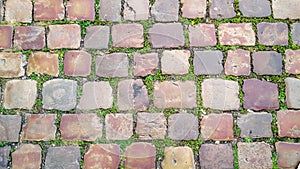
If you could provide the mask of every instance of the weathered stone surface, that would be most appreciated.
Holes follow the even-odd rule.
[[[156,0],[153,5],[151,9],[151,14],[155,21],[168,22],[174,21],[178,21],[179,4],[178,0]]]
[[[251,64],[250,51],[239,49],[235,50],[229,50],[227,54],[225,65],[224,64],[225,69],[225,73],[226,75],[241,76],[246,76],[250,75],[251,71]]]
[[[234,158],[233,154],[232,145],[230,144],[221,144],[217,145],[213,144],[202,144],[199,151],[199,157],[201,169],[226,169],[232,169],[235,167],[233,166]]]
[[[184,169],[182,168],[189,169],[195,169],[194,156],[192,149],[189,147],[185,146],[183,147],[166,147],[164,153],[164,157],[165,157],[162,163],[162,168],[165,169]]]
[[[26,123],[24,125],[22,129],[21,138],[22,140],[35,141],[44,141],[55,140],[56,129],[57,129],[55,125],[55,121],[57,117],[57,115],[55,114],[27,114],[25,115],[25,119]]]
[[[12,168],[25,169],[37,169],[41,168],[41,164],[42,162],[41,157],[42,159],[41,149],[39,145],[29,144],[22,144],[16,151],[12,153]]]
[[[31,23],[32,21],[32,8],[33,8],[31,0],[7,0],[5,4],[5,20],[9,22],[16,22]]]
[[[279,23],[272,23],[262,22],[257,24],[257,28],[258,32],[257,34],[258,38],[258,42],[263,45],[271,46],[276,45],[287,46],[288,44],[288,26],[286,23],[282,23],[278,22]]]
[[[0,2],[0,21],[2,21],[4,16],[4,5],[3,0]]]
[[[136,21],[143,20],[147,20],[149,16],[149,0],[125,0],[124,9],[123,14],[124,12],[124,18],[125,20]]]
[[[271,83],[272,82],[263,81],[256,79],[247,79],[245,80],[244,81],[243,87],[244,99],[244,103],[243,107],[246,109],[258,110],[271,109],[278,109],[279,107],[278,92],[277,84]]]
[[[289,110],[285,111],[282,110],[277,112],[278,128],[278,135],[281,137],[287,137],[296,138],[300,138],[300,120],[299,122],[300,115],[300,111]]]
[[[22,53],[12,53],[0,52],[0,77],[3,78],[11,78],[23,76],[25,73],[25,71],[23,67],[24,63],[24,55],[23,57]]]
[[[209,51],[194,51],[194,58],[193,62],[194,68],[194,74],[197,75],[201,75],[205,74],[208,75],[212,75],[221,74],[223,71],[223,67],[222,63],[223,57],[223,53],[220,51],[213,51],[207,50]]]
[[[189,18],[201,18],[205,17],[206,13],[206,0],[181,0],[182,6],[181,10],[182,12],[182,17]]]
[[[34,3],[34,20],[36,21],[40,21],[57,20],[62,20],[64,19],[65,9],[63,4],[63,0],[35,0]]]
[[[121,20],[121,0],[101,0],[99,3],[100,9],[99,7],[99,11],[100,19],[104,21],[111,21],[116,22]]]
[[[238,145],[238,158],[239,166],[240,168],[249,169],[257,169],[261,168],[268,169],[272,169],[272,154],[270,145],[267,145],[269,144],[263,142],[249,143],[242,143],[240,142],[236,145]]]
[[[181,23],[155,23],[149,30],[149,43],[150,41],[152,47],[155,48],[171,48],[175,47],[184,46],[185,41],[184,36],[183,27]],[[168,1],[170,0],[166,0],[164,1]]]
[[[128,75],[129,61],[126,53],[114,53],[110,54],[100,55],[96,56],[96,60],[95,67],[96,75],[102,77],[107,77],[111,78],[118,77],[127,77]]]
[[[71,110],[71,109],[75,108],[76,104],[77,92],[76,94],[77,86],[77,82],[72,80],[62,79],[54,79],[49,81],[48,81],[43,84],[42,94],[43,96],[42,104],[44,109],[53,109],[65,111]]]
[[[300,92],[300,80],[296,78],[287,78],[285,79],[286,89],[286,97],[287,107],[290,108],[296,109],[300,109],[300,102],[299,98]]]
[[[84,40],[84,46],[85,48],[96,49],[108,49],[108,45],[109,41],[110,30],[109,26],[90,26],[86,28],[86,34]]]
[[[120,161],[120,146],[116,144],[95,144],[97,145],[91,144],[89,150],[84,156],[84,165],[85,169],[105,168],[117,169],[119,167]]]
[[[14,46],[18,48],[19,49],[27,50],[28,49],[33,49],[37,50],[41,49],[45,47],[45,28],[41,26],[18,26],[15,28],[14,41]]]
[[[234,8],[234,0],[209,0],[209,2],[211,5],[209,8],[209,13],[211,18],[232,18],[236,16],[236,14]]]
[[[37,97],[37,82],[33,80],[11,80],[6,83],[5,87],[4,96],[4,105],[3,103],[4,108],[9,109],[32,109],[35,103],[35,101]]]
[[[18,142],[19,140],[19,134],[21,127],[21,125],[22,117],[18,115],[0,115],[0,132],[1,138],[0,136],[0,141],[11,142]],[[0,163],[1,165],[1,161]]]
[[[69,24],[65,25],[49,25],[49,32],[47,36],[47,44],[50,49],[69,48],[78,48],[80,47],[81,35],[80,25],[74,24]]]
[[[195,140],[198,138],[199,132],[199,128],[198,117],[192,114],[184,113],[180,113],[178,114],[174,114],[169,117],[168,122],[168,135],[170,139],[177,140]]]
[[[82,76],[86,77],[86,76],[90,75],[91,71],[92,57],[89,53],[82,50],[78,50],[80,51],[67,51],[64,56],[64,74],[70,76]]]
[[[119,82],[118,87],[117,99],[117,103],[119,110],[133,110],[131,109],[142,111],[146,110],[148,108],[149,102],[148,92],[146,87],[141,79],[136,79],[138,80],[129,79],[131,80],[123,80]]]
[[[283,19],[288,19],[286,18],[293,19],[299,19],[300,17],[299,5],[300,5],[298,0],[274,0],[274,3],[272,0],[272,6],[274,18]]]
[[[59,147],[52,147],[48,148],[47,154],[45,162],[45,169],[62,168],[66,168],[79,169],[80,167],[79,163],[80,157],[80,148],[77,146],[63,146]]]
[[[156,167],[155,160],[156,162],[156,150],[155,146],[150,143],[140,142],[135,142],[137,143],[132,143],[130,146],[126,147],[125,154],[125,168],[140,168],[155,169]]]
[[[293,50],[287,49],[285,52],[285,69],[286,73],[293,74],[300,74],[300,50]]]
[[[282,56],[281,54],[274,51],[257,51],[259,52],[255,52],[252,54],[253,62],[253,71],[259,75],[281,75],[282,73]]]
[[[203,106],[208,108],[226,111],[227,110],[238,110],[240,106],[239,91],[239,87],[238,82],[220,79],[205,79],[202,83],[202,87],[201,94],[203,102]]]
[[[57,76],[59,75],[59,65],[58,54],[54,53],[44,52],[37,52],[33,53],[29,56],[26,74],[29,76],[33,73],[40,74],[45,74],[58,77]]]
[[[9,146],[4,146],[6,147],[1,147],[0,150],[0,169],[4,169],[8,168],[8,160],[10,153],[10,151],[11,147]]]
[[[299,45],[300,47],[300,23],[298,22],[293,24],[292,25],[292,31],[291,29],[293,43],[296,45]]]
[[[255,33],[253,29],[252,28],[252,23],[224,23],[220,25],[218,29],[219,31],[219,36],[220,44],[223,45],[234,45],[251,46],[255,46]]]
[[[217,140],[224,141],[233,140],[233,118],[231,114],[211,114],[204,116],[201,122],[201,135],[204,140]]]
[[[160,139],[164,139],[166,134],[166,129],[167,131],[166,124],[167,124],[166,119],[163,113],[148,113],[142,112],[144,113],[138,113],[137,116],[137,123],[135,131],[138,136],[139,139],[145,140]]]
[[[106,82],[102,81],[103,82],[88,82],[83,85],[83,93],[77,106],[78,109],[85,110],[92,110],[100,108],[105,109],[111,108],[113,104],[113,91],[109,83],[110,82]]]
[[[166,50],[162,52],[161,63],[162,74],[170,74],[181,75],[188,74],[190,65],[189,63],[190,51],[188,50]]]
[[[140,76],[145,77],[143,76],[151,75],[155,74],[155,73],[158,68],[159,59],[158,57],[158,53],[149,53],[145,54],[135,53],[134,56],[134,73],[133,71],[134,76]]]
[[[87,114],[66,114],[62,115],[60,125],[61,138],[62,140],[71,141],[81,140],[88,141],[94,141],[97,139],[101,139],[102,135],[102,123],[100,123],[100,118],[95,114],[89,113]]]
[[[193,26],[189,26],[189,36],[190,46],[195,47],[216,46],[217,42],[214,24],[201,24],[202,23]],[[196,0],[192,0],[194,1]]]
[[[237,121],[238,127],[239,127],[241,131],[240,136],[244,138],[246,137],[249,138],[258,138],[269,137],[273,137],[272,131],[271,128],[272,119],[273,119],[271,114],[265,112],[261,112],[259,113],[250,113],[243,115],[244,114],[239,115],[239,117]]]
[[[154,106],[160,108],[192,108],[196,107],[196,87],[195,82],[191,81],[187,81],[183,82],[179,81],[165,81],[163,82],[156,82],[154,85]]]
[[[86,0],[82,1],[74,0],[69,0],[68,2],[67,0],[66,11],[67,19],[70,20],[88,20],[93,21],[95,18],[95,11],[94,6],[95,0]]]
[[[278,155],[278,167],[286,169],[295,169],[299,163],[300,156],[299,151],[300,153],[300,144],[298,143],[279,142],[278,142],[274,144],[276,145],[276,151]]]
[[[12,41],[13,31],[13,27],[9,25],[1,25],[0,28],[0,37],[1,35],[0,44],[0,49],[3,49],[12,48]],[[1,0],[0,4],[2,2]]]
[[[128,24],[117,24],[112,26],[112,39],[113,47],[134,48],[141,48],[143,47],[144,37],[143,29],[143,25],[135,23],[130,23]]]
[[[130,138],[133,134],[133,118],[132,114],[125,114],[120,113],[116,114],[107,114],[105,118],[106,135],[106,139],[111,140],[126,140]]]
[[[248,17],[266,17],[271,15],[271,10],[270,1],[268,0],[239,0],[239,8],[243,15],[243,16]]]

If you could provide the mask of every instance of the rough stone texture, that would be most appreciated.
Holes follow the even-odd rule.
[[[170,48],[184,46],[185,40],[184,36],[183,27],[181,23],[155,23],[149,30],[149,43],[150,41],[152,47],[155,48]],[[170,0],[166,0],[164,1],[168,1]]]
[[[256,79],[247,79],[245,80],[244,81],[243,87],[244,99],[244,103],[243,107],[246,109],[250,109],[258,111],[258,110],[271,109],[278,109],[279,107],[278,92],[277,84],[271,83],[272,82],[263,81]]]
[[[86,34],[84,40],[84,46],[85,48],[96,49],[108,49],[108,45],[109,41],[110,30],[109,26],[90,26],[86,28]]]
[[[206,0],[181,0],[182,6],[181,10],[182,12],[182,17],[189,18],[201,18],[205,17],[206,13]]]
[[[95,11],[94,6],[95,0],[86,0],[82,1],[74,0],[69,0],[68,2],[67,0],[66,11],[67,19],[70,20],[88,20],[93,21],[95,18]]]
[[[11,80],[6,83],[5,87],[4,96],[4,105],[3,103],[4,108],[9,109],[32,109],[35,103],[35,101],[37,97],[37,82],[33,80]]]
[[[5,4],[5,21],[11,22],[13,23],[18,22],[27,23],[31,23],[32,21],[32,8],[33,8],[31,0],[7,0]]]
[[[300,109],[300,101],[299,97],[300,93],[300,80],[296,78],[287,78],[285,79],[286,91],[285,89],[286,95],[286,99],[287,107],[289,108],[296,109]]]
[[[189,147],[185,146],[183,147],[166,147],[164,153],[164,157],[165,157],[161,164],[163,169],[195,169],[194,156],[192,149]]]
[[[220,44],[223,45],[234,45],[251,46],[255,46],[255,33],[253,29],[252,28],[252,23],[237,23],[239,24],[231,23],[224,23],[220,25],[218,29],[219,31],[219,36]]]
[[[296,138],[300,138],[300,120],[299,122],[300,115],[300,111],[288,110],[284,111],[284,110],[277,112],[278,130],[278,135],[281,137],[287,137]]]
[[[255,52],[252,54],[253,62],[253,71],[259,75],[281,75],[282,73],[282,66],[283,68],[282,61],[282,56],[281,54],[274,51],[257,51],[259,52]]]
[[[134,21],[147,20],[149,16],[149,0],[125,0],[124,9],[123,14],[124,12],[124,19],[127,20]]]
[[[154,75],[156,71],[158,68],[159,59],[158,57],[158,53],[148,53],[144,54],[136,53],[134,55],[134,73],[133,71],[134,76],[141,76],[143,77],[149,75]]]
[[[121,0],[101,0],[99,3],[100,9],[99,7],[99,11],[100,19],[104,21],[110,21],[117,22],[121,20]]]
[[[59,65],[58,54],[54,53],[46,52],[34,52],[29,56],[26,74],[29,76],[33,73],[40,74],[45,74],[58,77],[57,76],[59,75]]]
[[[227,110],[238,110],[240,106],[239,91],[239,87],[238,82],[220,79],[205,79],[202,83],[202,88],[201,93],[203,104],[203,106],[208,108],[226,111]]]
[[[238,144],[237,142],[238,150],[238,157],[239,167],[245,169],[262,169],[260,168],[268,169],[272,169],[272,154],[270,145],[267,145],[269,144],[263,142],[249,143],[243,143],[239,142]]]
[[[258,38],[258,42],[263,45],[271,46],[276,45],[287,46],[288,44],[288,26],[286,23],[282,23],[278,22],[279,23],[273,23],[261,22],[257,24],[257,28],[258,32],[257,34]]]
[[[199,151],[199,158],[201,169],[232,169],[235,167],[233,166],[234,158],[233,154],[232,145],[230,144],[221,144],[217,145],[213,144],[202,144]]]
[[[126,140],[130,138],[133,134],[133,115],[131,114],[127,114],[120,113],[116,114],[107,114],[105,118],[106,135],[106,139],[109,140]]]
[[[292,31],[291,29],[293,43],[296,45],[299,45],[300,47],[300,23],[298,22],[293,24],[292,25]]]
[[[217,42],[214,24],[201,24],[202,23],[193,26],[189,26],[189,36],[190,46],[195,47],[216,46]],[[192,0],[194,1],[196,0]]]
[[[0,135],[1,135],[0,139],[1,143],[2,141],[7,142],[18,142],[19,140],[19,134],[21,127],[21,125],[22,117],[18,115],[0,115]],[[0,163],[1,165],[1,161],[0,159]],[[0,158],[1,160],[1,155]]]
[[[3,0],[0,2],[0,21],[2,21],[4,16],[4,5]]]
[[[177,140],[195,140],[197,139],[199,134],[199,130],[198,117],[192,114],[184,113],[180,113],[178,114],[174,114],[169,117],[168,122],[168,135],[170,139]]]
[[[0,28],[0,38],[1,36],[0,43],[0,49],[5,49],[12,48],[12,41],[13,31],[13,27],[9,25],[1,25]],[[0,4],[2,2],[1,0]]]
[[[130,146],[126,147],[125,154],[125,168],[140,168],[155,169],[156,167],[156,150],[155,146],[150,143],[138,142],[134,143],[133,142]]]
[[[44,83],[43,86],[42,92],[43,98],[42,102],[44,110],[45,109],[54,109],[58,110],[67,111],[72,109],[75,108],[76,104],[76,100],[77,96],[76,92],[77,88],[77,82],[72,80],[62,79],[54,79]]]
[[[45,169],[63,168],[78,169],[80,168],[79,162],[80,158],[80,148],[77,146],[62,146],[60,147],[52,147],[48,148],[47,154],[45,162]]]
[[[55,114],[27,114],[25,115],[25,119],[26,123],[24,125],[22,129],[21,138],[22,140],[35,141],[44,141],[55,140],[56,129],[57,129],[55,125],[55,121],[57,117],[57,115]]]
[[[266,17],[271,15],[271,10],[270,1],[268,0],[239,0],[239,8],[243,15],[243,16],[248,17]]]
[[[14,41],[14,46],[18,48],[19,49],[27,50],[28,49],[32,49],[37,50],[41,49],[45,47],[45,28],[41,26],[18,26],[15,28]]]
[[[278,155],[278,167],[286,169],[295,169],[299,163],[300,157],[300,153],[299,155],[300,149],[300,144],[298,143],[279,142],[278,142],[274,144],[276,145],[276,151]],[[298,167],[299,169],[299,166]]]
[[[164,22],[178,21],[179,3],[179,1],[177,0],[156,0],[153,5],[151,9],[151,14],[155,21]]]
[[[209,8],[209,13],[211,18],[232,18],[236,16],[236,14],[234,8],[234,0],[209,0],[209,2],[211,5]]]
[[[102,135],[102,123],[100,123],[100,118],[95,114],[87,113],[89,114],[66,114],[62,115],[60,125],[61,139],[67,141],[74,141],[79,140],[90,141],[94,141],[97,139],[101,139]]]
[[[85,77],[89,75],[90,75],[91,71],[92,57],[89,53],[82,50],[78,50],[80,51],[67,51],[64,56],[64,74],[70,76],[81,76]]]
[[[114,53],[110,54],[100,55],[96,56],[96,60],[95,67],[96,75],[102,77],[114,78],[115,77],[127,77],[128,75],[129,61],[126,53]]]
[[[273,1],[272,2],[272,6],[274,18],[283,19],[288,19],[286,18],[293,19],[299,19],[300,17],[299,5],[299,1],[297,0],[275,0]]]
[[[187,81],[183,82],[179,81],[166,81],[162,82],[156,82],[154,85],[154,106],[160,108],[193,108],[197,106],[196,103],[196,87],[195,82],[191,81]]]
[[[137,110],[142,111],[147,110],[149,103],[149,101],[148,92],[146,87],[141,79],[136,79],[138,80],[129,79],[131,80],[123,80],[119,82],[118,86],[117,101],[118,109],[121,110]]]
[[[62,20],[64,19],[65,9],[63,4],[63,0],[35,0],[34,3],[34,20],[37,21],[41,21],[58,20]]]
[[[113,91],[109,83],[110,82],[106,82],[102,81],[103,82],[86,82],[83,86],[83,90],[82,95],[79,102],[77,106],[78,109],[83,110],[92,110],[101,108],[104,109],[112,108],[113,104]]]
[[[224,66],[225,68],[225,73],[226,75],[241,76],[246,76],[250,75],[251,71],[251,64],[250,51],[239,49],[235,50],[230,50],[228,51],[226,61]]]
[[[116,144],[95,144],[97,145],[91,144],[89,150],[84,156],[84,165],[85,169],[105,168],[117,169],[119,167],[120,161],[120,146]]]
[[[22,53],[14,53],[0,52],[0,78],[11,78],[23,76],[25,73],[25,71],[23,67],[24,63],[24,55],[23,57]]]
[[[12,153],[12,168],[21,169],[37,169],[41,168],[41,164],[42,162],[41,157],[42,159],[41,149],[39,145],[29,144],[22,144],[19,148]]]
[[[269,113],[262,112],[258,113],[253,113],[243,114],[239,115],[239,117],[237,121],[238,127],[239,127],[241,131],[240,136],[244,138],[268,138],[273,137],[271,126],[272,120],[273,119],[271,114]]]
[[[4,169],[8,168],[8,160],[10,153],[10,151],[11,147],[9,146],[4,146],[6,147],[1,147],[0,150],[0,169]]]
[[[112,26],[112,39],[113,47],[133,48],[141,48],[143,47],[144,37],[143,29],[143,25],[135,23],[131,23],[127,24],[117,24]]]
[[[223,57],[223,53],[220,51],[212,51],[206,50],[208,51],[195,51],[194,54],[194,58],[193,62],[194,68],[194,74],[197,75],[204,75],[202,74],[209,75],[214,75],[221,74],[223,71],[223,67],[222,63]]]
[[[69,24],[65,25],[49,25],[49,32],[47,36],[47,44],[50,49],[69,48],[78,48],[80,47],[81,35],[80,25],[74,24]]]
[[[189,72],[190,63],[189,65],[190,51],[188,50],[167,50],[163,51],[161,59],[161,66],[162,74],[170,74],[181,75],[188,74]]]
[[[287,49],[285,52],[285,69],[286,73],[293,74],[300,74],[300,50],[293,50]]]
[[[201,122],[201,135],[204,140],[211,140],[226,141],[233,140],[234,136],[233,135],[233,118],[231,114],[211,114],[204,116]]]
[[[135,131],[138,136],[139,139],[146,140],[160,139],[164,139],[166,134],[166,123],[167,125],[166,119],[163,113],[148,113],[142,112],[144,113],[138,113],[137,116],[137,123]]]

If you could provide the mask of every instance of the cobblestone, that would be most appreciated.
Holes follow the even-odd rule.
[[[182,16],[188,18],[201,18],[205,17],[206,13],[206,6],[207,8],[206,2],[207,4],[206,0],[181,0],[182,6],[181,10],[182,12]]]
[[[8,168],[8,163],[10,152],[11,147],[9,146],[4,146],[6,147],[1,147],[0,150],[0,169],[4,169]]]
[[[29,144],[22,144],[19,148],[12,153],[12,168],[27,169],[27,168],[32,169],[37,169],[41,167],[42,159],[41,148],[39,145]]]
[[[7,0],[5,4],[5,21],[11,22],[13,23],[17,22],[30,23],[32,22],[32,10],[33,8],[31,0]],[[20,12],[21,11],[23,12]]]
[[[293,74],[300,74],[300,50],[289,50],[289,49],[285,51],[285,69],[286,73]]]
[[[52,147],[48,148],[48,150],[45,162],[45,169],[58,168],[68,168],[79,169],[80,167],[79,163],[80,157],[80,148],[77,146],[63,146],[59,147]]]
[[[121,0],[101,0],[99,3],[100,9],[99,7],[99,11],[100,19],[104,21],[110,21],[117,22],[121,20],[121,14],[120,16],[121,10]]]
[[[296,45],[300,45],[300,23],[298,22],[293,24],[292,25],[292,32],[291,30],[292,35],[292,39],[294,44]]]
[[[25,73],[25,71],[23,67],[24,63],[24,55],[23,57],[22,53],[16,53],[0,52],[0,77],[3,78],[14,78],[23,76]]]
[[[193,63],[194,67],[194,71],[195,75],[214,75],[221,74],[223,71],[223,64],[222,66],[223,55],[221,51],[212,51],[209,50],[205,51],[195,51],[194,54],[194,59]]]
[[[190,63],[189,65],[190,51],[186,50],[166,50],[162,52],[161,63],[162,74],[168,74],[183,75],[188,73],[189,71]]]
[[[86,28],[86,34],[84,40],[84,46],[85,48],[94,49],[108,49],[109,40],[110,28],[107,26],[90,26]]]
[[[15,29],[14,42],[14,46],[18,48],[19,49],[27,50],[30,49],[38,50],[44,48],[46,44],[45,43],[45,28],[41,26],[17,26]]]
[[[176,169],[180,169],[185,168],[194,169],[195,167],[194,156],[193,152],[191,148],[186,146],[182,146],[184,147],[166,147],[164,153],[164,159],[162,162],[162,168],[165,169],[170,169],[168,168]]]
[[[111,140],[126,140],[130,138],[133,134],[133,118],[132,114],[124,114],[118,113],[120,114],[114,114],[116,115],[110,114],[106,115],[105,119],[106,135],[106,139]]]
[[[217,19],[220,18],[232,18],[236,16],[236,12],[234,10],[234,0],[209,0],[209,2],[211,5],[209,8],[210,17],[213,18]]]
[[[214,46],[217,44],[216,34],[215,32],[215,28],[214,24],[196,24],[198,25],[190,26],[189,27],[189,34],[190,46],[195,47]]]
[[[0,28],[0,37],[1,35],[0,44],[0,49],[5,49],[12,48],[12,44],[13,32],[13,27],[8,25],[1,25]]]
[[[81,1],[73,0],[69,0],[67,3],[66,7],[66,11],[67,19],[70,20],[88,20],[93,21],[95,18],[95,13],[94,6],[95,0],[89,0]]]
[[[64,74],[70,76],[81,76],[85,77],[89,75],[90,75],[91,71],[92,58],[90,54],[87,52],[83,51],[79,50],[81,51],[69,51],[65,53],[64,58]]]
[[[230,50],[227,52],[227,56],[226,61],[224,66],[225,72],[226,75],[241,76],[246,76],[250,75],[251,71],[251,63],[250,52],[246,50],[238,49],[236,50]]]
[[[279,111],[277,112],[278,128],[278,135],[281,137],[287,137],[296,138],[300,138],[300,123],[298,119],[299,119],[300,115],[300,111],[286,110],[288,111]]]
[[[135,53],[134,56],[134,76],[141,76],[143,77],[149,75],[154,75],[158,69],[159,60],[158,55],[158,53],[149,53],[145,54]]]
[[[134,21],[147,20],[149,16],[149,0],[126,0],[124,6],[124,19],[127,20]]]
[[[296,9],[300,8],[299,7],[299,1],[297,0],[288,0],[290,1],[282,0],[275,0],[272,4],[272,6],[274,18],[279,19],[288,19],[286,18],[295,19],[299,19],[300,17],[300,11]]]
[[[199,133],[199,129],[198,119],[196,115],[185,113],[180,113],[178,114],[174,114],[169,117],[168,122],[168,136],[173,140],[196,140],[198,137]]]
[[[282,73],[282,56],[281,54],[274,51],[258,51],[260,52],[255,52],[252,54],[253,62],[253,71],[259,75],[281,75]]]
[[[144,39],[143,32],[143,25],[134,23],[130,24],[117,24],[112,26],[112,37],[113,47],[134,48],[142,48],[143,46]]]
[[[63,0],[58,0],[54,1],[48,0],[35,0],[34,3],[34,20],[37,21],[42,21],[59,20],[63,20],[64,18],[65,13],[65,9],[63,4]]]
[[[28,61],[27,70],[26,74],[29,76],[33,73],[38,74],[45,74],[57,77],[59,74],[59,63],[58,54],[46,52],[33,52],[29,57]]]
[[[299,101],[298,97],[300,93],[300,80],[296,78],[287,78],[285,79],[286,91],[286,103],[288,108],[299,109],[300,109],[300,99]]]
[[[300,150],[300,144],[298,143],[279,142],[278,142],[274,145],[276,145],[276,150],[278,154],[278,167],[283,168],[291,169],[296,168],[299,162],[300,156],[299,152]]]
[[[287,46],[288,44],[288,25],[284,23],[272,23],[260,22],[262,23],[258,23],[257,28],[258,32],[257,37],[258,35],[258,42],[263,45],[270,46],[276,45]]]
[[[179,3],[179,1],[177,0],[156,0],[151,9],[151,13],[155,21],[165,22],[178,21]]]
[[[243,15],[243,16],[248,17],[266,17],[271,15],[271,10],[270,1],[268,0],[239,0],[239,8]]]
[[[21,125],[22,117],[18,115],[0,115],[0,136],[1,134],[0,141],[3,142],[18,142],[19,140],[19,133],[21,129]]]

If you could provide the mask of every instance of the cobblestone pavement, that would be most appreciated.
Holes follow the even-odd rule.
[[[0,165],[0,169],[8,168],[19,169],[74,169],[83,168],[87,169],[104,168],[151,169],[157,168],[168,169],[278,169],[294,169],[299,166],[300,157],[300,0],[137,0],[0,0]]]

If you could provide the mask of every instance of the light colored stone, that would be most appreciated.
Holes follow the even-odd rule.
[[[155,21],[164,22],[178,21],[179,3],[179,1],[177,0],[156,0],[153,5],[151,9],[151,14]]]
[[[116,114],[107,114],[105,117],[106,138],[108,140],[128,140],[133,134],[133,115],[131,114],[118,113]]]
[[[219,31],[219,40],[221,45],[234,45],[251,46],[255,46],[255,42],[256,40],[255,36],[256,36],[254,31],[252,28],[252,23],[237,23],[239,24],[233,23],[224,23],[220,25],[218,29]]]
[[[299,19],[300,17],[300,9],[299,11],[300,5],[299,0],[273,0],[272,2],[272,6],[274,18],[279,19],[288,19],[286,18],[293,19]]]
[[[162,52],[161,63],[162,74],[170,74],[181,75],[188,74],[190,65],[189,62],[190,55],[190,51],[186,50],[166,50]]]
[[[124,19],[127,20],[134,21],[147,20],[149,16],[149,0],[125,0],[124,7],[124,12],[123,10],[124,15]]]
[[[205,0],[181,0],[182,6],[181,10],[182,12],[182,17],[191,18],[201,18],[205,17],[206,13],[206,7],[207,1]]]
[[[189,147],[186,146],[182,147],[167,147],[165,148],[164,159],[162,162],[162,169],[195,169],[194,155],[192,149]]]
[[[16,23],[14,22],[31,23],[32,21],[32,13],[33,9],[32,2],[31,0],[7,0],[5,4],[5,20],[9,22]]]
[[[58,77],[57,76],[59,75],[59,65],[58,54],[54,53],[44,52],[37,52],[33,53],[29,56],[26,74],[29,76],[33,73],[40,74],[45,74]]]
[[[144,113],[138,113],[137,116],[136,134],[137,134],[139,139],[145,140],[160,139],[164,139],[166,134],[167,127],[166,126],[167,122],[165,117],[163,113],[148,113],[142,112]]]
[[[289,108],[296,109],[300,109],[300,101],[299,97],[300,93],[300,79],[294,78],[287,78],[285,79],[286,91],[285,89],[286,95],[286,99],[287,107]]]
[[[23,76],[25,73],[25,71],[23,67],[25,63],[24,62],[24,57],[26,57],[21,54],[23,53],[14,53],[0,52],[0,77],[3,78],[14,78]]]

